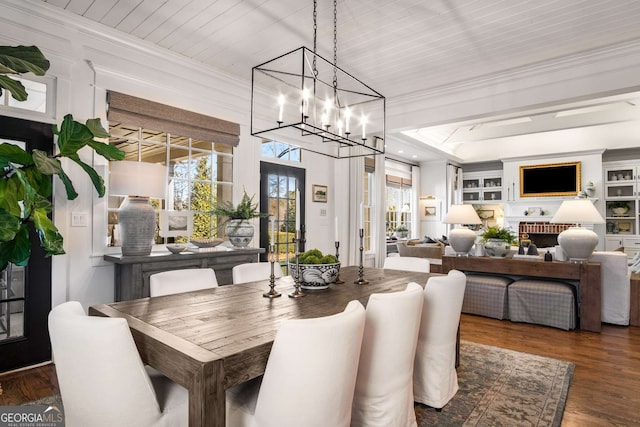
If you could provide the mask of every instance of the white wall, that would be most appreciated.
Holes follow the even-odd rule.
[[[432,237],[440,237],[448,234],[446,224],[442,223],[445,213],[447,196],[446,193],[446,185],[447,161],[443,160],[439,161],[433,161],[420,163],[421,176],[420,183],[421,192],[418,196],[435,196],[438,210],[437,218],[433,220],[429,220],[424,217],[424,213],[425,201],[420,201],[419,205],[418,216],[420,220],[420,229],[421,233],[419,237],[429,236]]]

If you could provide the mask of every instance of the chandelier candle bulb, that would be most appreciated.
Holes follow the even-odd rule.
[[[350,130],[349,126],[351,114],[351,111],[349,107],[345,108],[345,132],[348,136],[350,134]]]
[[[278,98],[279,109],[278,122],[278,123],[282,123],[283,121],[283,110],[285,102],[285,98],[283,94],[280,94]]]
[[[338,218],[336,215],[334,222],[335,230],[334,234],[335,236],[334,241],[337,242],[339,241],[338,224]]]
[[[302,92],[302,111],[303,119],[309,118],[308,117],[308,108],[309,90],[305,87]]]
[[[362,139],[365,140],[366,140],[366,134],[365,130],[366,122],[366,117],[363,115],[361,119],[362,133]]]

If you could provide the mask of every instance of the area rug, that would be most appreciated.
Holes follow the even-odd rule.
[[[461,341],[461,359],[458,373],[459,391],[454,397],[440,412],[420,404],[415,405],[418,426],[423,427],[431,426],[448,427],[460,426],[469,427],[514,427],[518,426],[555,427],[560,426],[574,366],[570,362],[463,341]],[[53,395],[27,404],[54,405],[61,405],[60,395]]]
[[[473,426],[510,427],[519,426],[556,427],[560,425],[574,366],[571,362],[462,341],[458,371],[459,391],[449,403],[440,412],[420,404],[414,405],[419,427],[434,426],[448,427],[459,426],[469,427]]]

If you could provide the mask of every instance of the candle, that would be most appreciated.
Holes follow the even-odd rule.
[[[360,229],[364,229],[364,206],[362,202],[360,204],[360,216],[359,227]]]
[[[300,230],[300,203],[299,205],[300,194],[299,190],[296,190],[295,199],[295,211],[296,209],[295,218],[295,229],[296,231]]]
[[[275,243],[275,221],[274,217],[272,217],[270,218],[271,226],[271,233],[269,241],[270,241],[270,245],[274,245]]]
[[[308,115],[308,106],[309,90],[305,87],[302,92],[302,115],[305,117],[309,116]]]
[[[342,136],[342,132],[343,124],[341,120],[339,120],[337,121],[338,135],[341,136]]]
[[[278,122],[283,122],[283,109],[285,101],[285,98],[283,94],[280,94],[278,99],[279,109]]]
[[[349,126],[351,111],[349,107],[345,108],[345,131],[348,135],[350,133]]]
[[[365,128],[366,122],[366,118],[364,115],[361,117],[362,133],[362,139],[366,139],[366,133]]]
[[[338,218],[339,217],[335,216],[335,222],[334,220],[335,230],[335,237],[334,241],[337,242],[339,241],[338,224]]]

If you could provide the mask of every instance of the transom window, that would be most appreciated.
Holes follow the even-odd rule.
[[[291,161],[294,162],[301,162],[301,152],[300,148],[292,145],[275,141],[263,141],[261,148],[261,156],[267,158],[271,158]]]
[[[38,115],[43,115],[49,117],[54,117],[54,87],[55,79],[51,77],[42,77],[34,76],[28,79],[23,77],[18,77],[12,76],[11,78],[20,82],[24,86],[28,96],[25,101],[18,101],[12,97],[10,91],[4,90],[0,96],[0,108],[9,111],[13,111],[17,113],[24,112],[35,113]]]

